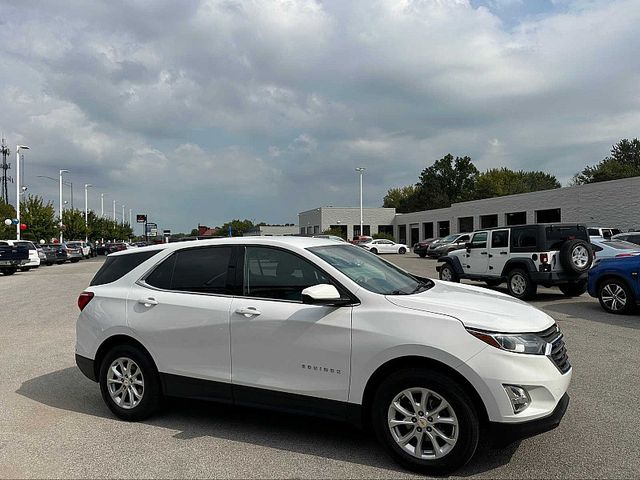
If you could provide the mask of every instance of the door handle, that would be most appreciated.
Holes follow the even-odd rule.
[[[253,307],[242,307],[235,310],[235,313],[242,315],[243,315],[248,318],[252,316],[257,316],[261,314],[261,313],[257,308]]]
[[[501,251],[500,254],[503,255],[507,255],[508,253],[509,252]]]
[[[480,252],[481,255],[487,255],[487,252]]]
[[[138,300],[138,303],[143,305],[148,308],[152,307],[150,306],[158,305],[159,302],[153,298],[142,298]]]

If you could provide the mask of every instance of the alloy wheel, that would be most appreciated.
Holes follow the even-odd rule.
[[[109,394],[115,404],[124,409],[133,409],[141,402],[144,394],[144,377],[141,369],[132,359],[125,357],[119,357],[112,362],[107,372],[107,386]]]
[[[520,274],[514,274],[510,280],[510,284],[512,292],[518,296],[523,295],[526,290],[527,282],[525,278]]]
[[[432,460],[439,459],[450,453],[457,443],[459,434],[459,422],[453,409],[443,396],[429,389],[417,387],[404,390],[394,397],[388,409],[387,421],[389,430],[393,439],[400,448],[414,457],[423,460]]]
[[[441,280],[446,281],[452,281],[453,276],[452,273],[451,269],[449,267],[443,266],[441,270]]]
[[[573,250],[571,255],[572,257],[572,261],[578,268],[582,269],[586,267],[589,261],[589,254],[586,247],[582,245],[577,245]]]
[[[626,306],[627,302],[627,296],[625,290],[619,285],[615,283],[607,283],[602,289],[601,295],[602,301],[607,308],[615,312],[623,310]]]

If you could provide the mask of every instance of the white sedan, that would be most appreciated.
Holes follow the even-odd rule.
[[[393,241],[385,239],[374,239],[369,241],[361,243],[358,245],[376,254],[388,253],[392,253],[405,254],[408,250],[407,245],[393,242]]]

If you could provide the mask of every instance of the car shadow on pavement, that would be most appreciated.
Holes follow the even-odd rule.
[[[543,306],[546,310],[581,319],[581,321],[589,321],[634,329],[640,329],[640,314],[622,315],[610,314],[604,311],[597,302],[579,302],[548,304]]]
[[[162,411],[142,423],[178,431],[173,438],[186,441],[202,437],[216,438],[342,461],[404,473],[409,473],[393,462],[378,443],[373,433],[356,428],[347,423],[306,416],[293,415],[254,408],[246,408],[201,401],[177,399],[166,399]],[[50,407],[118,421],[103,403],[97,384],[86,379],[76,367],[70,367],[24,381],[16,393]],[[498,448],[493,447],[490,441],[481,441],[475,457],[469,464],[454,474],[465,477],[489,471],[507,464],[519,446],[517,442]]]

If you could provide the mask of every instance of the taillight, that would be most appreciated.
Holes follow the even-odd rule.
[[[78,299],[77,303],[80,310],[81,311],[83,311],[86,306],[91,300],[94,296],[94,292],[82,292],[78,298]]]
[[[546,253],[541,253],[540,256],[540,261],[545,264],[548,263],[548,254]]]

